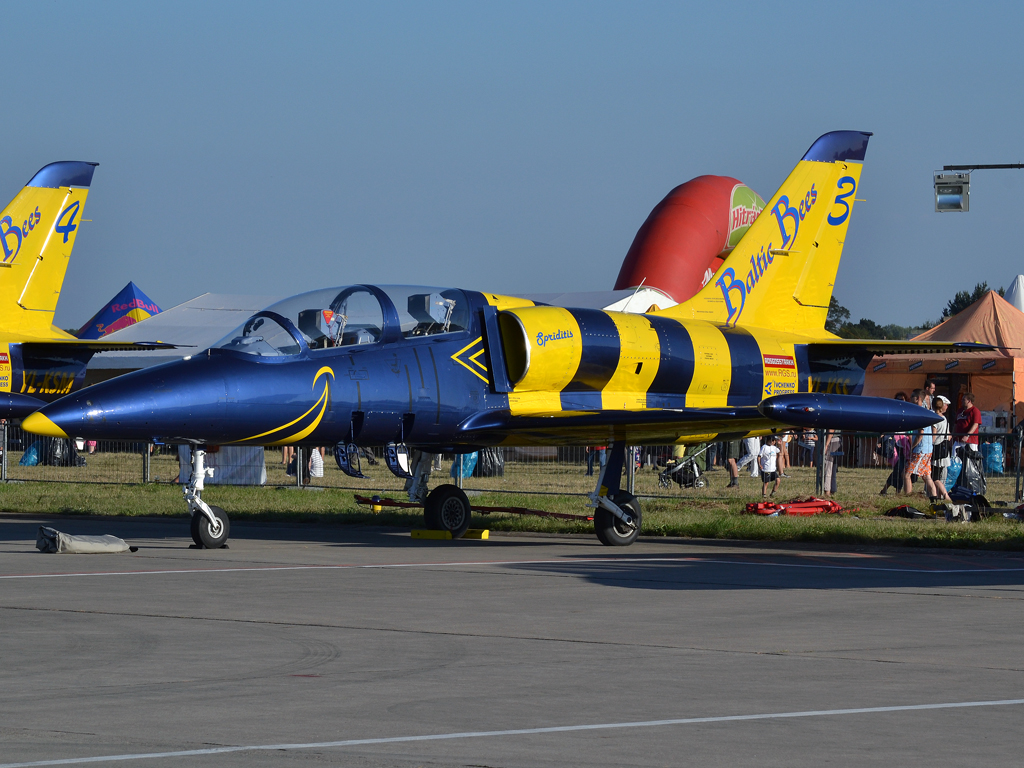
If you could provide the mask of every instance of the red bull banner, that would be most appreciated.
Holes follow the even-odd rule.
[[[79,331],[77,335],[82,339],[99,339],[115,331],[125,328],[153,315],[160,313],[161,309],[131,281],[114,298],[90,319]]]

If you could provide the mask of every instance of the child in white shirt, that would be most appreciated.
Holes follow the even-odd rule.
[[[762,491],[762,497],[766,497],[768,485],[774,483],[771,493],[773,497],[780,483],[777,467],[777,460],[780,450],[777,446],[777,437],[773,435],[767,438],[765,444],[761,449],[758,458],[758,464],[760,468],[763,482]]]

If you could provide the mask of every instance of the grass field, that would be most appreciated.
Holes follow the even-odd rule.
[[[723,471],[708,473],[709,486],[703,490],[658,487],[657,472],[646,468],[636,474],[636,492],[643,500],[643,535],[911,546],[982,548],[1024,550],[1024,526],[999,515],[968,525],[937,520],[912,521],[885,517],[883,512],[908,499],[890,492],[888,498],[877,495],[887,473],[881,468],[840,469],[836,499],[854,512],[809,518],[765,518],[743,513],[744,504],[760,499],[761,483],[742,474],[740,489],[726,490],[727,474]],[[0,485],[0,512],[45,515],[76,514],[101,515],[186,515],[179,485],[168,482],[177,476],[177,458],[171,454],[151,457],[151,484],[141,486],[142,457],[136,453],[88,455],[86,468],[17,467],[18,454],[11,452],[10,478],[50,482],[14,482]],[[380,465],[368,468],[369,480],[350,479],[330,464],[323,478],[314,479],[314,491],[292,489],[293,479],[286,476],[278,454],[267,451],[268,487],[208,486],[203,498],[226,509],[233,519],[279,520],[422,527],[422,517],[418,510],[395,510],[374,514],[354,503],[353,490],[366,495],[381,493],[402,500],[401,482]],[[465,484],[474,504],[523,507],[575,514],[588,514],[582,495],[594,488],[579,463],[507,463],[504,478],[468,479]],[[473,526],[504,530],[591,533],[590,523],[494,514],[475,518]],[[813,469],[794,467],[777,494],[783,500],[812,494],[814,487]],[[988,499],[1013,504],[1014,478],[1010,475],[989,478]],[[927,501],[919,493],[908,502],[925,510]],[[444,473],[434,475],[431,486],[447,481],[447,462]]]

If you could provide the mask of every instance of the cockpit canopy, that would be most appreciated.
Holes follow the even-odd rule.
[[[462,332],[468,328],[470,316],[467,297],[461,290],[418,286],[375,286],[356,285],[312,291],[287,298],[270,306],[253,316],[213,347],[260,356],[285,356],[301,352],[300,338],[311,350],[371,344],[386,340]]]

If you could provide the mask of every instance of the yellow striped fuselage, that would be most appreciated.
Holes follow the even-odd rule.
[[[522,307],[503,310],[498,316],[511,390],[508,395],[511,416],[541,415],[569,411],[638,411],[646,409],[715,408],[734,406],[753,406],[771,395],[808,391],[812,383],[806,377],[801,388],[798,366],[798,345],[812,339],[777,331],[729,326],[698,320],[682,320],[668,317],[553,307]]]

